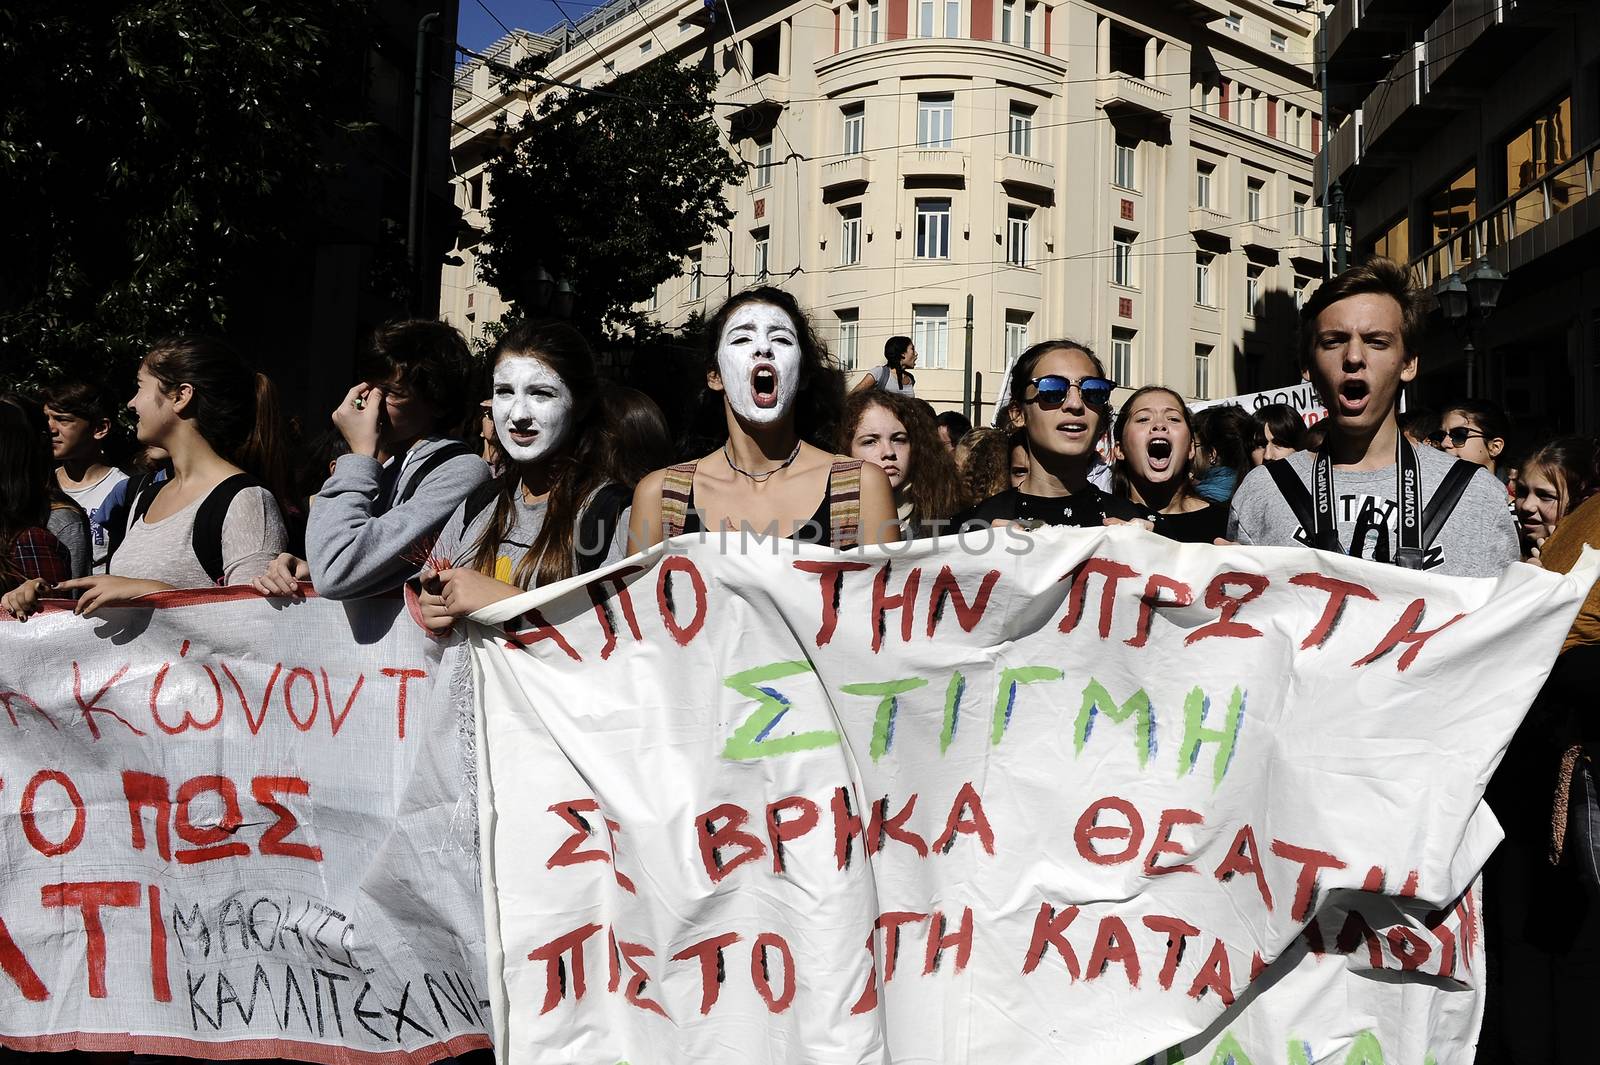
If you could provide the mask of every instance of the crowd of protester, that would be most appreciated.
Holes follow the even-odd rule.
[[[1503,410],[1481,398],[1401,414],[1401,388],[1415,377],[1424,309],[1401,267],[1376,259],[1324,284],[1307,303],[1300,361],[1328,408],[1315,425],[1290,406],[1191,408],[1175,390],[1144,386],[1113,407],[1114,382],[1090,347],[1067,338],[1035,344],[1016,360],[995,426],[975,426],[916,397],[916,347],[904,336],[887,342],[884,365],[851,380],[833,363],[802,308],[784,291],[763,287],[734,296],[708,321],[703,359],[706,386],[687,435],[675,441],[663,413],[646,394],[601,380],[589,342],[569,324],[518,323],[478,360],[456,329],[436,321],[405,321],[377,329],[326,431],[286,432],[273,383],[221,340],[184,336],[151,344],[128,402],[135,439],[121,442],[123,415],[90,381],[65,381],[42,397],[0,397],[0,608],[23,620],[53,597],[85,615],[161,590],[250,585],[266,596],[368,597],[415,582],[425,624],[438,630],[499,599],[587,572],[677,534],[747,529],[838,549],[989,527],[1137,525],[1178,542],[1309,546],[1448,575],[1496,577],[1517,561],[1569,570],[1584,543],[1600,543],[1596,442],[1587,438],[1517,439]],[[1600,737],[1577,713],[1600,637],[1600,603],[1590,597],[1550,685],[1497,780],[1514,831],[1499,874],[1512,898],[1559,867],[1592,893],[1599,889],[1587,819],[1569,811],[1594,793],[1583,745]],[[1511,987],[1546,988],[1556,955],[1499,908]],[[1408,541],[1395,518],[1410,473],[1420,485],[1423,532]]]

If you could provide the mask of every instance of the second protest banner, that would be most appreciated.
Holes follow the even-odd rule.
[[[1467,1065],[1481,1012],[1482,938],[1473,881],[1500,834],[1480,797],[1494,765],[1542,682],[1596,565],[1565,577],[1518,565],[1498,583],[1440,578],[1295,549],[1245,550],[1183,546],[1125,528],[1100,532],[1012,530],[842,555],[770,541],[735,552],[685,538],[589,582],[517,598],[483,613],[473,653],[482,706],[481,795],[491,989],[498,1049],[505,1062],[778,1062],[1215,1061],[1422,1061]]]

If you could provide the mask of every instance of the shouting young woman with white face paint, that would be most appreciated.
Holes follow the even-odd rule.
[[[778,289],[763,287],[738,295],[723,305],[708,323],[707,389],[701,427],[707,437],[721,440],[721,446],[695,461],[656,471],[642,480],[635,493],[630,531],[632,547],[637,551],[673,535],[710,530],[743,531],[838,547],[900,539],[889,481],[879,467],[832,453],[831,446],[843,399],[843,377],[828,359],[793,297]]]
[[[469,497],[447,521],[423,577],[422,616],[429,628],[446,629],[458,618],[521,591],[592,570],[622,556],[628,489],[612,479],[610,430],[602,413],[593,355],[577,331],[561,323],[522,324],[509,330],[492,351],[493,379],[490,410],[505,470]]]

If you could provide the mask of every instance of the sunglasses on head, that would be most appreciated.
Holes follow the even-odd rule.
[[[1436,430],[1430,433],[1427,438],[1434,446],[1439,447],[1444,445],[1447,438],[1454,447],[1459,448],[1465,445],[1469,439],[1476,437],[1485,437],[1485,434],[1478,430],[1463,426],[1458,426],[1449,430]]]
[[[1030,380],[1036,394],[1031,401],[1045,408],[1058,406],[1065,402],[1071,388],[1077,387],[1084,403],[1094,406],[1103,406],[1108,403],[1116,383],[1108,378],[1093,376],[1086,376],[1074,381],[1062,375],[1046,375]]]

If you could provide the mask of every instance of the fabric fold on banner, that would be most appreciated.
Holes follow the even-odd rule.
[[[1482,791],[1547,672],[1600,563],[1592,553],[1567,577],[1518,564],[1497,581],[1442,578],[1304,550],[1178,545],[1135,529],[1000,531],[841,553],[769,540],[724,550],[716,538],[683,537],[593,575],[497,604],[470,636],[480,713],[481,825],[497,1050],[505,1062],[987,1062],[1005,1060],[1342,1062],[1355,1049],[1377,1047],[1389,1060],[1468,1064],[1482,1011],[1483,939],[1474,880],[1501,835]]]

